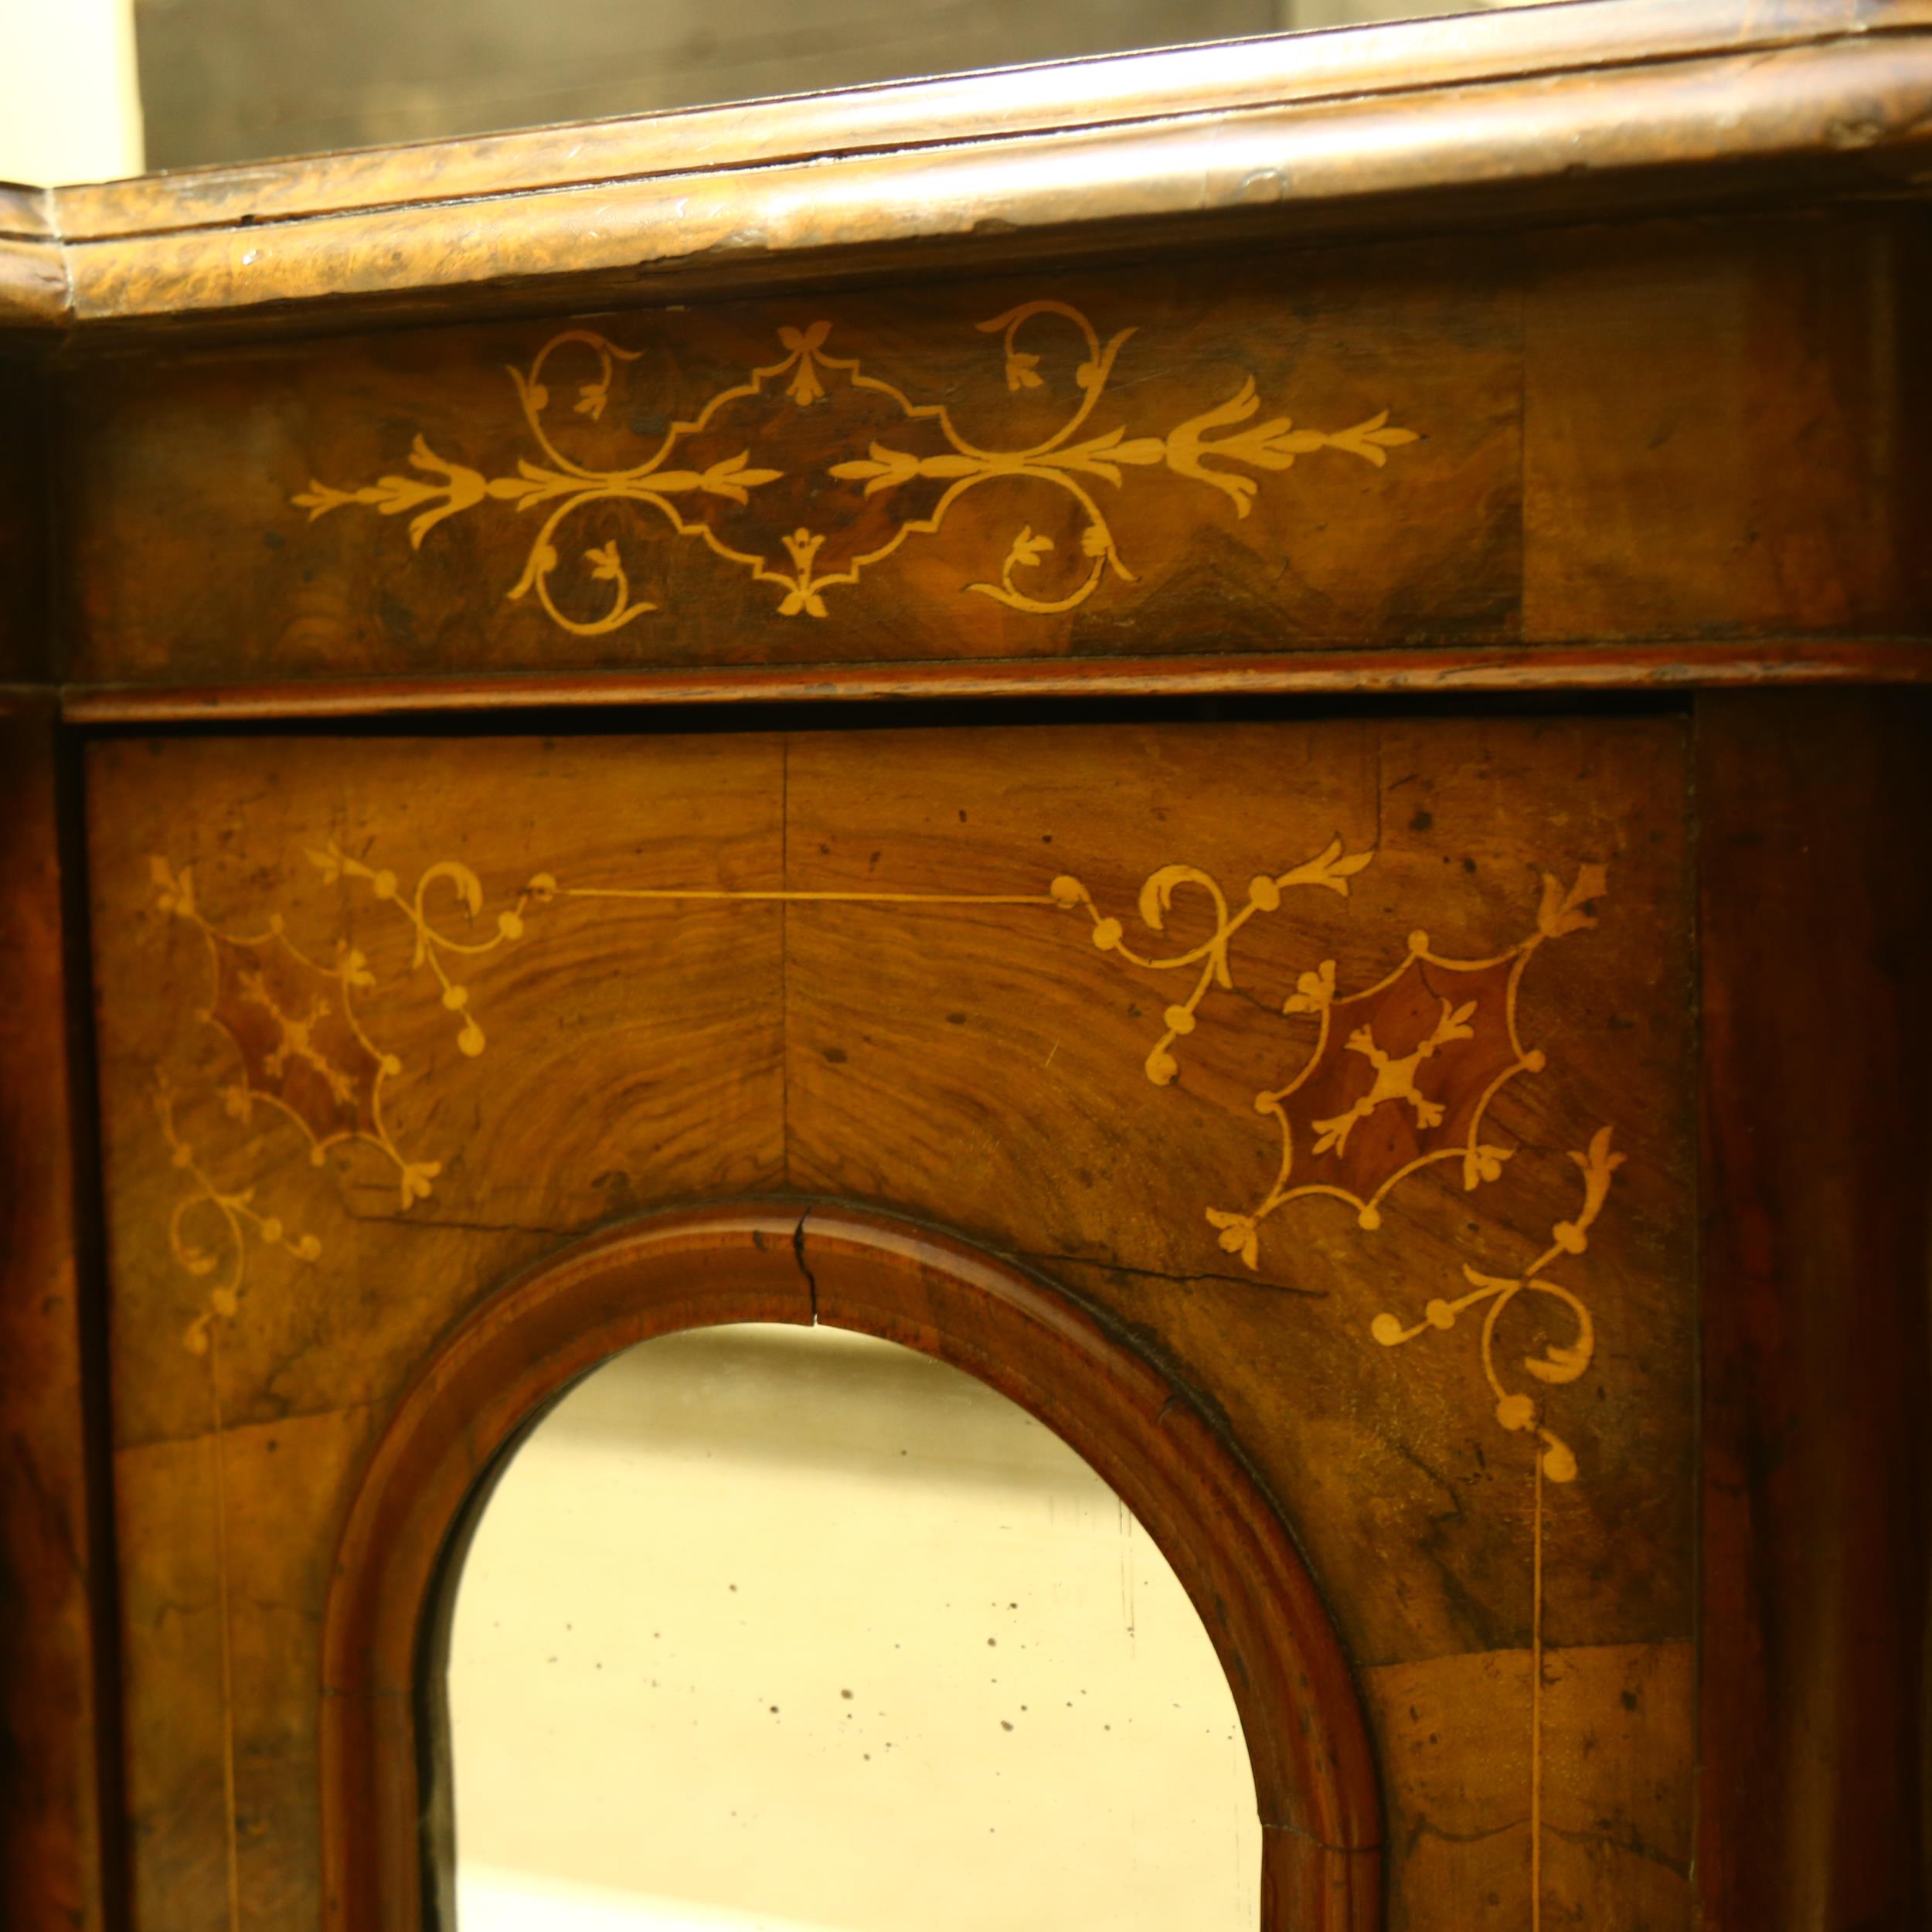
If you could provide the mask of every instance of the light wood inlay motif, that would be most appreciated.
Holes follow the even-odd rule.
[[[409,1158],[398,1145],[385,1114],[385,1084],[402,1070],[402,1060],[372,1039],[355,1011],[355,995],[376,985],[364,954],[345,943],[338,944],[334,966],[325,967],[289,937],[283,914],[274,912],[260,931],[236,934],[212,924],[199,910],[192,870],[155,855],[149,862],[158,907],[196,927],[206,943],[211,975],[208,1000],[199,1016],[229,1037],[240,1060],[240,1078],[221,1093],[230,1116],[246,1123],[258,1100],[286,1114],[308,1138],[311,1161],[321,1166],[330,1148],[348,1141],[373,1146],[394,1166],[403,1207],[427,1196],[441,1164]]]
[[[1443,1159],[1460,1158],[1465,1189],[1498,1179],[1512,1150],[1481,1135],[1485,1112],[1502,1087],[1518,1073],[1542,1071],[1546,1056],[1523,1046],[1517,1031],[1517,991],[1527,961],[1543,941],[1594,925],[1586,908],[1607,889],[1603,867],[1586,864],[1567,891],[1546,872],[1536,930],[1508,952],[1471,961],[1432,953],[1426,932],[1412,932],[1403,964],[1362,994],[1337,995],[1332,958],[1301,975],[1283,1012],[1316,1014],[1321,1027],[1311,1056],[1287,1086],[1257,1094],[1254,1108],[1278,1121],[1284,1146],[1275,1185],[1252,1213],[1206,1209],[1222,1249],[1257,1266],[1260,1223],[1295,1199],[1328,1196],[1352,1204],[1364,1230],[1381,1226],[1380,1202],[1407,1175]],[[441,954],[474,959],[526,934],[529,909],[567,900],[657,902],[843,903],[879,906],[1019,906],[1085,911],[1096,947],[1142,970],[1194,972],[1192,990],[1162,1012],[1164,1029],[1143,1063],[1148,1080],[1165,1087],[1179,1074],[1176,1043],[1196,1029],[1200,1005],[1212,987],[1233,989],[1230,942],[1256,914],[1279,910],[1284,892],[1309,886],[1347,897],[1349,880],[1372,862],[1373,851],[1345,853],[1338,838],[1314,857],[1279,874],[1255,876],[1238,911],[1211,874],[1185,862],[1168,862],[1148,875],[1138,899],[1141,922],[1161,937],[1177,893],[1190,888],[1206,896],[1216,923],[1206,938],[1165,957],[1138,951],[1078,877],[1062,873],[1040,894],[874,893],[637,885],[565,886],[549,872],[534,874],[486,939],[459,938],[438,928],[425,909],[429,888],[445,881],[472,921],[484,906],[483,884],[468,866],[448,860],[429,866],[406,899],[396,873],[345,853],[335,839],[304,854],[326,881],[356,879],[407,918],[416,935],[412,968],[430,967],[447,1009],[462,1017],[457,1046],[474,1058],[486,1045],[465,985],[453,979]],[[352,992],[375,985],[362,954],[338,940],[335,968],[324,970],[290,940],[279,913],[261,934],[240,938],[207,924],[196,905],[192,876],[158,857],[151,864],[162,906],[200,927],[211,949],[215,992],[205,1016],[231,1037],[243,1060],[243,1081],[223,1094],[230,1112],[243,1119],[257,1097],[287,1112],[308,1134],[315,1160],[344,1138],[376,1145],[397,1165],[405,1206],[430,1193],[440,1162],[404,1160],[382,1117],[382,1084],[401,1064],[371,1042],[351,1009]],[[1291,1183],[1296,1123],[1305,1120],[1314,1160],[1329,1157],[1333,1175]],[[1368,1015],[1334,1053],[1333,1009],[1365,1004]],[[1446,1054],[1452,1062],[1438,1099],[1422,1070]]]
[[[1254,1110],[1277,1121],[1283,1148],[1276,1181],[1260,1206],[1247,1213],[1209,1209],[1223,1249],[1256,1267],[1260,1223],[1293,1199],[1325,1195],[1352,1204],[1364,1230],[1379,1227],[1383,1199],[1405,1177],[1439,1161],[1460,1160],[1464,1189],[1498,1179],[1512,1150],[1482,1136],[1485,1113],[1503,1085],[1519,1073],[1543,1070],[1544,1053],[1524,1048],[1517,1027],[1519,988],[1529,960],[1543,941],[1594,926],[1587,907],[1607,890],[1604,868],[1587,863],[1568,890],[1546,872],[1535,930],[1515,947],[1485,959],[1454,960],[1431,951],[1427,931],[1412,931],[1403,964],[1362,993],[1338,995],[1333,959],[1301,975],[1284,1014],[1315,1014],[1319,1023],[1316,1046],[1301,1069],[1282,1087],[1257,1094]],[[1293,1181],[1297,1127],[1308,1141],[1314,1178]],[[1359,1007],[1362,1016],[1337,1046],[1336,1008]]]
[[[305,1263],[318,1260],[322,1252],[319,1240],[308,1233],[291,1236],[280,1216],[259,1210],[253,1186],[226,1191],[202,1167],[193,1146],[182,1138],[175,1124],[172,1090],[164,1082],[155,1089],[155,1107],[163,1137],[168,1143],[172,1163],[194,1186],[176,1202],[168,1223],[168,1250],[178,1264],[194,1277],[212,1277],[208,1308],[190,1324],[182,1338],[191,1352],[206,1355],[211,1349],[213,1322],[236,1316],[246,1274],[250,1237],[265,1247],[279,1248]],[[216,1243],[208,1247],[209,1235],[195,1231],[206,1222]]]
[[[1318,1014],[1321,1029],[1311,1059],[1286,1088],[1257,1096],[1256,1110],[1275,1114],[1284,1137],[1281,1174],[1266,1202],[1251,1216],[1206,1209],[1223,1247],[1257,1265],[1258,1221],[1298,1196],[1338,1196],[1354,1203],[1363,1230],[1381,1227],[1378,1203],[1402,1178],[1438,1160],[1461,1155],[1465,1189],[1498,1179],[1512,1150],[1479,1138],[1484,1112],[1506,1080],[1545,1066],[1543,1053],[1524,1051],[1516,1028],[1517,992],[1524,966],[1542,941],[1595,925],[1585,908],[1607,889],[1603,867],[1586,864],[1567,891],[1546,872],[1536,931],[1509,951],[1478,961],[1447,959],[1430,951],[1426,932],[1413,932],[1403,964],[1364,994],[1337,997],[1334,959],[1301,974],[1284,1011]],[[631,886],[563,886],[550,872],[535,874],[487,940],[461,940],[440,931],[424,910],[428,888],[445,880],[472,920],[485,901],[481,881],[468,866],[447,860],[427,868],[406,900],[396,874],[345,854],[335,839],[304,854],[326,881],[357,879],[407,918],[416,934],[412,967],[430,966],[447,1009],[465,1015],[458,1047],[474,1058],[485,1043],[439,952],[477,957],[524,935],[526,908],[562,900],[791,903],[896,907],[1038,907],[1085,911],[1095,947],[1145,971],[1194,971],[1192,991],[1162,1013],[1165,1030],[1143,1063],[1148,1080],[1165,1087],[1180,1071],[1173,1047],[1196,1029],[1197,1009],[1211,986],[1233,988],[1229,945],[1254,915],[1279,910],[1284,891],[1309,886],[1347,897],[1349,880],[1372,863],[1373,850],[1346,854],[1338,837],[1314,857],[1277,875],[1257,875],[1238,912],[1211,874],[1183,862],[1166,864],[1148,876],[1138,899],[1141,923],[1161,936],[1177,893],[1190,888],[1207,896],[1215,924],[1205,940],[1165,957],[1138,952],[1077,876],[1056,876],[1045,894],[964,894]],[[347,1006],[350,987],[373,985],[361,954],[341,943],[336,973],[325,976],[288,940],[278,914],[256,939],[233,940],[200,920],[189,875],[154,861],[164,907],[201,926],[216,959],[216,1001],[209,1015],[241,1049],[245,1083],[228,1095],[229,1110],[242,1116],[259,1090],[310,1131],[315,1158],[345,1134],[373,1141],[402,1166],[404,1206],[427,1194],[440,1164],[402,1165],[377,1112],[379,1082],[400,1064],[376,1054]],[[1486,1301],[1481,1354],[1502,1426],[1539,1435],[1532,1541],[1531,1925],[1541,1927],[1543,1480],[1573,1481],[1577,1461],[1568,1445],[1542,1424],[1532,1397],[1505,1389],[1496,1369],[1493,1336],[1500,1316],[1526,1290],[1560,1301],[1577,1318],[1577,1338],[1525,1359],[1524,1368],[1547,1385],[1576,1380],[1588,1368],[1594,1343],[1588,1308],[1566,1287],[1536,1277],[1560,1253],[1581,1254],[1623,1155],[1611,1153],[1607,1127],[1574,1160],[1586,1177],[1586,1202],[1519,1280],[1496,1279],[1464,1266],[1473,1291],[1454,1302],[1432,1300],[1414,1328],[1378,1315],[1370,1332],[1383,1345],[1396,1347]],[[1348,1055],[1369,1063],[1371,1083],[1335,1115],[1312,1120],[1314,1155],[1346,1162],[1355,1131],[1391,1109],[1415,1138],[1447,1125],[1453,1144],[1426,1148],[1383,1175],[1366,1196],[1328,1181],[1288,1185],[1294,1128],[1284,1103],[1302,1090],[1323,1095],[1352,1071]],[[280,1223],[253,1212],[251,1192],[221,1193],[177,1136],[164,1090],[161,1120],[177,1160],[199,1185],[170,1219],[171,1250],[192,1274],[209,1272],[215,1260],[182,1240],[183,1216],[212,1206],[226,1224],[230,1271],[187,1337],[190,1349],[209,1354],[216,1430],[222,1432],[219,1372],[211,1348],[211,1318],[236,1315],[249,1230],[308,1261],[321,1253],[312,1236],[287,1242]],[[319,1032],[332,1009],[317,996],[304,1018],[293,1018],[267,986],[261,949],[277,943],[305,973],[336,981],[347,1037],[376,1062],[366,1104],[374,1131],[358,1126],[325,1138],[284,1087],[291,1070],[318,1077],[338,1107],[362,1098],[359,1081],[329,1060]],[[1458,1046],[1468,1060],[1454,1102],[1430,1099],[1420,1081],[1424,1065]],[[1369,1015],[1332,1056],[1333,1007],[1369,1002]],[[267,1015],[279,1039],[265,1052],[251,1022],[253,1009]],[[1404,1032],[1407,1043],[1393,1050],[1376,1043],[1378,1024],[1390,1041]],[[1386,1165],[1384,1148],[1365,1157]]]
[[[1546,1387],[1573,1383],[1589,1369],[1595,1349],[1594,1328],[1589,1307],[1578,1294],[1542,1274],[1560,1255],[1580,1256],[1587,1250],[1589,1233],[1606,1202],[1614,1172],[1625,1157],[1611,1150],[1613,1129],[1606,1124],[1593,1136],[1587,1151],[1570,1155],[1583,1176],[1585,1196],[1577,1214],[1553,1226],[1551,1243],[1514,1279],[1487,1275],[1464,1262],[1462,1271],[1471,1290],[1452,1301],[1437,1297],[1425,1304],[1423,1321],[1409,1327],[1387,1311],[1376,1316],[1369,1332],[1385,1348],[1396,1349],[1430,1332],[1452,1329],[1461,1315],[1486,1302],[1479,1343],[1484,1375],[1495,1397],[1495,1418],[1507,1431],[1533,1431],[1543,1446],[1534,1460],[1532,1542],[1532,1620],[1530,1682],[1530,1927],[1536,1932],[1542,1928],[1544,1788],[1544,1483],[1571,1484],[1578,1476],[1577,1458],[1567,1442],[1545,1425],[1536,1398],[1505,1385],[1496,1363],[1496,1332],[1505,1312],[1524,1294],[1539,1294],[1559,1303],[1575,1321],[1574,1338],[1566,1342],[1546,1340],[1541,1355],[1525,1355],[1522,1367]]]
[[[1360,1659],[1390,1766],[1391,1896],[1411,1932],[1501,1932],[1654,1897],[1659,1927],[1679,1924],[1681,1695],[1665,1668],[1676,1634],[1679,1301],[1670,1010],[1619,1033],[1669,967],[1677,865],[1670,726],[1492,720],[1430,727],[1345,719],[1316,725],[680,739],[441,741],[434,787],[408,742],[111,746],[96,760],[107,1081],[143,1103],[111,1148],[117,1335],[139,1828],[138,1871],[150,1917],[266,1932],[264,1899],[308,1883],[302,1789],[264,1767],[309,1764],[308,1708],[292,1675],[363,1443],[439,1334],[510,1272],[599,1223],[674,1198],[781,1191],[894,1201],[1039,1268],[1156,1338],[1225,1414],[1298,1525]],[[1323,1015],[1288,1005],[1332,981],[1373,989],[1315,1058],[1349,1083],[1297,1093],[1295,1182],[1357,1161],[1434,1105],[1466,1145],[1468,1106],[1526,1053],[1498,1003],[1513,976],[1546,1069],[1496,1090],[1478,1145],[1512,1151],[1471,1192],[1458,1154],[1383,1193],[1377,1227],[1321,1194],[1281,1206],[1250,1265],[1225,1260],[1206,1213],[1223,1186],[1268,1186],[1277,1153],[1252,1101],[1294,1030],[1316,1042]],[[375,1056],[393,1148],[437,1172],[404,1204],[396,1158],[343,1126],[321,1060],[365,1097],[376,1078],[334,1002],[342,993]],[[151,1728],[182,1672],[223,1693],[223,1726],[192,1734]],[[1642,1778],[1670,1866],[1638,1866],[1593,1821],[1630,1815]],[[313,1436],[340,1451],[292,1501],[274,1460]],[[1486,1713],[1435,1697],[1464,1653],[1487,1658]],[[143,1513],[166,1509],[199,1540],[168,1556]],[[1419,1345],[1458,1321],[1480,1331],[1470,1352]],[[1614,1764],[1587,1754],[1604,1720],[1630,1736]],[[1426,923],[1440,968],[1387,940]],[[174,1083],[160,1133],[151,1090],[157,1060]],[[246,998],[241,972],[259,972],[274,1010]]]
[[[1046,565],[1056,540],[1023,523],[992,580],[969,582],[967,589],[1021,612],[1053,615],[1085,603],[1107,575],[1133,582],[1095,485],[1119,489],[1125,468],[1158,468],[1219,490],[1244,519],[1260,487],[1247,471],[1286,471],[1301,457],[1332,449],[1384,468],[1389,451],[1419,440],[1417,432],[1389,423],[1388,408],[1337,431],[1298,428],[1286,415],[1253,421],[1261,406],[1251,375],[1226,400],[1161,434],[1129,436],[1124,425],[1086,434],[1133,327],[1102,340],[1084,313],[1066,302],[1043,298],[1023,303],[976,326],[1000,338],[1009,393],[1042,389],[1041,354],[1020,345],[1027,325],[1049,318],[1077,332],[1085,352],[1073,376],[1078,397],[1059,427],[1044,438],[1018,449],[983,445],[965,435],[944,403],[916,403],[898,386],[863,371],[861,359],[826,353],[830,321],[778,330],[784,355],[710,397],[693,417],[672,421],[653,452],[629,464],[570,454],[546,426],[556,358],[572,350],[589,360],[589,374],[577,384],[574,413],[596,423],[606,413],[619,366],[640,356],[593,330],[569,329],[546,342],[526,369],[509,369],[540,461],[519,458],[515,474],[493,476],[439,455],[419,432],[408,459],[414,474],[390,473],[368,485],[341,488],[315,479],[291,501],[312,521],[350,505],[409,517],[410,543],[417,549],[438,524],[491,499],[546,512],[509,598],[533,594],[553,623],[581,638],[613,632],[658,607],[634,594],[621,549],[615,538],[580,553],[591,582],[609,586],[607,608],[590,619],[566,611],[552,592],[563,526],[578,512],[601,503],[636,503],[781,592],[781,615],[828,616],[827,591],[849,585],[917,535],[935,535],[964,494],[993,481],[1042,485],[1073,502],[1081,523],[1078,556],[1055,583]],[[774,531],[760,519],[754,493],[784,474],[757,462],[752,446],[733,447],[733,405],[758,400],[782,380],[784,394],[801,410],[828,403],[835,391],[883,398],[903,417],[903,431],[870,437],[862,453],[827,466],[830,503],[822,526]],[[923,480],[942,485],[930,509],[906,509],[905,487]],[[685,468],[666,466],[707,437],[721,437]]]

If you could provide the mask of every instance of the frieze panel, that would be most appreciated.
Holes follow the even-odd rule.
[[[913,537],[940,537],[959,500],[984,484],[1029,486],[1073,519],[1072,541],[1022,522],[996,571],[964,587],[1017,611],[1053,616],[1083,604],[1107,578],[1134,582],[1104,505],[1132,471],[1158,471],[1218,490],[1245,519],[1265,475],[1325,450],[1345,452],[1379,469],[1418,433],[1390,423],[1387,407],[1338,430],[1298,427],[1286,414],[1254,420],[1261,407],[1251,375],[1227,398],[1157,434],[1129,434],[1107,392],[1133,327],[1102,339],[1085,314],[1064,301],[1029,300],[976,326],[999,338],[1009,392],[1042,389],[1042,354],[1024,345],[1030,325],[1054,322],[1077,335],[1080,352],[1063,420],[1036,442],[983,444],[968,437],[944,402],[915,402],[900,388],[828,348],[829,320],[777,330],[782,355],[708,399],[692,418],[673,421],[652,451],[590,450],[590,438],[553,434],[548,417],[570,358],[580,363],[572,410],[593,424],[604,419],[619,371],[641,354],[590,330],[569,329],[546,342],[526,369],[509,369],[537,457],[520,456],[515,473],[492,476],[438,454],[418,433],[403,472],[346,488],[315,480],[291,500],[313,521],[352,505],[409,518],[409,543],[419,549],[439,523],[492,499],[543,516],[509,598],[533,595],[553,623],[583,638],[619,630],[658,607],[634,593],[623,539],[582,547],[579,574],[607,590],[600,610],[556,586],[572,520],[595,505],[634,505],[777,590],[780,615],[828,617],[829,592],[845,590]],[[795,474],[771,465],[770,417],[789,407],[825,413],[823,467]]]

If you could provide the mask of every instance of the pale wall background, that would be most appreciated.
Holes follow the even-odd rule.
[[[140,172],[143,164],[141,107],[137,87],[132,0],[0,0],[0,179],[43,185],[118,176]]]

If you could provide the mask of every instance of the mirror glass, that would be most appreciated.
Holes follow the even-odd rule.
[[[132,20],[150,167],[248,162],[275,156],[623,115],[1087,56],[1494,8],[1504,0],[998,0],[974,6],[950,0],[554,0],[539,7],[513,0],[0,0],[29,19],[117,7]]]
[[[482,1509],[454,1596],[447,1679],[460,1932],[1242,1932],[1258,1923],[1260,1847],[1253,1779],[1230,1692],[1206,1634],[1169,1566],[1109,1488],[1049,1430],[975,1379],[897,1345],[827,1328],[747,1324],[668,1336],[617,1356],[577,1385],[524,1439]]]

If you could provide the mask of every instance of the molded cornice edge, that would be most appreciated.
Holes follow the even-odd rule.
[[[63,251],[55,236],[56,218],[51,190],[0,183],[0,328],[29,329],[60,326],[71,318],[69,290]]]
[[[46,233],[12,233],[0,202],[0,328],[234,323],[298,329],[365,318],[597,304],[960,262],[979,266],[1185,237],[1336,236],[1501,219],[1548,220],[1773,196],[1920,193],[1932,182],[1932,0],[1578,0],[1578,4],[1214,45],[233,169],[213,169],[19,196],[43,209]]]

